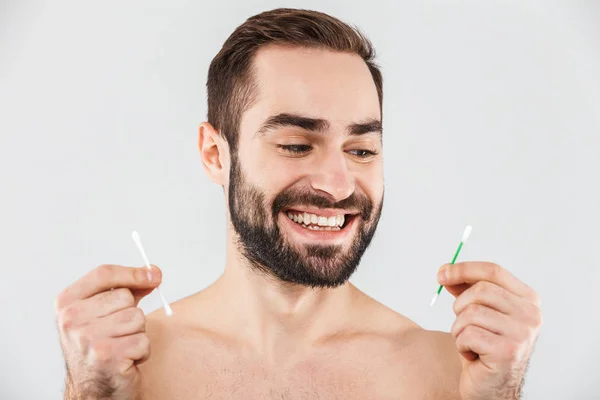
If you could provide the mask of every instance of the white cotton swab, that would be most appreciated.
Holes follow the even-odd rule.
[[[472,230],[472,228],[469,224],[465,229],[460,243],[452,261],[450,264],[454,264],[461,250],[464,243],[465,243],[469,236]],[[443,287],[441,284],[433,297],[430,304],[430,307],[433,307],[436,303],[440,293]]]
[[[149,262],[144,250],[139,233],[136,231],[132,231],[132,237],[138,248],[146,264],[146,267],[150,270],[152,269]],[[173,312],[170,306],[162,294],[158,286],[156,289],[160,297],[167,316],[172,316]]]

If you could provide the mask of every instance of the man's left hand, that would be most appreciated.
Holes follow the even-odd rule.
[[[457,317],[451,329],[463,365],[460,383],[460,392],[463,400],[518,399],[527,365],[542,324],[539,296],[535,291],[500,266],[487,262],[463,262],[452,265],[448,264],[441,267],[437,279],[455,298],[453,309]]]

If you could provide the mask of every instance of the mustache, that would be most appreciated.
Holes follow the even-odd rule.
[[[311,206],[319,208],[346,209],[356,209],[361,217],[365,220],[369,219],[373,209],[373,205],[370,199],[366,196],[360,195],[355,192],[348,197],[338,202],[334,202],[329,198],[315,194],[316,193],[306,190],[290,190],[284,191],[276,196],[273,202],[272,210],[274,219],[284,209],[296,206]]]

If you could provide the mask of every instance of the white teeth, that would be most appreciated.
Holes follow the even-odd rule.
[[[304,226],[309,225],[316,225],[309,229],[319,229],[319,227],[323,227],[322,231],[323,230],[339,230],[344,223],[345,219],[343,214],[340,215],[327,217],[323,216],[319,216],[315,214],[310,214],[306,212],[297,214],[293,212],[289,211],[285,213],[291,220]]]
[[[324,231],[322,230],[329,231],[338,231],[342,228],[335,226],[337,227],[328,227],[330,226],[324,227],[312,225],[308,226],[302,225],[306,228],[311,230]]]

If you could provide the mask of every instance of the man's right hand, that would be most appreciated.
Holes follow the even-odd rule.
[[[57,296],[55,304],[60,340],[67,366],[67,393],[75,399],[135,399],[139,378],[137,365],[147,360],[150,354],[150,346],[149,339],[145,332],[145,315],[137,305],[142,298],[150,293],[160,284],[162,277],[161,271],[155,266],[150,270],[145,267],[138,268],[115,265],[101,265],[65,289]]]

